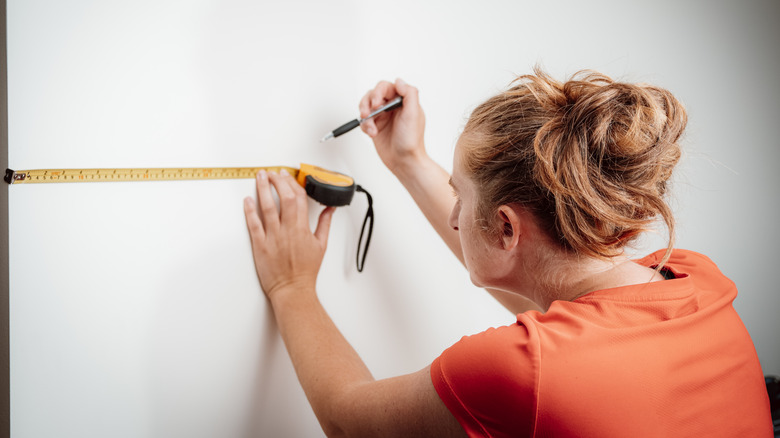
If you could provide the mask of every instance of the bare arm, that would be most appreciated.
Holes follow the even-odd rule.
[[[298,378],[321,425],[328,436],[456,437],[466,435],[438,396],[432,384],[429,367],[412,374],[376,381],[355,351],[338,330],[317,300],[314,292],[304,293],[290,292],[272,302],[279,329],[294,365]]]
[[[333,208],[327,208],[322,212],[314,234],[309,228],[306,192],[288,175],[267,174],[260,172],[257,183],[258,203],[247,197],[244,206],[258,276],[262,287],[272,306],[280,332],[293,363],[299,380],[318,420],[328,436],[403,436],[414,437],[443,436],[465,436],[463,430],[439,398],[431,381],[429,368],[404,376],[376,381],[360,358],[336,327],[321,305],[315,293],[316,278],[327,244],[327,239]],[[271,194],[271,184],[275,187],[281,200],[278,212]]]
[[[456,257],[465,265],[458,232],[449,225],[448,218],[455,201],[449,182],[450,175],[426,155],[415,164],[404,170],[400,170],[396,175],[413,198],[425,216]],[[501,304],[513,314],[523,313],[528,310],[541,310],[534,302],[516,294],[499,290],[487,288],[486,290]]]
[[[387,113],[363,124],[362,128],[374,141],[378,154],[388,168],[392,171],[407,190],[430,223],[457,258],[464,263],[460,240],[458,232],[450,227],[448,219],[456,200],[449,184],[450,175],[426,154],[423,139],[425,118],[419,103],[418,92],[415,88],[399,80],[395,84],[388,82],[381,82],[364,96],[360,103],[361,117],[369,114],[371,110],[400,95],[404,97],[404,104],[402,108],[392,113]],[[512,313],[516,314],[531,310],[541,310],[535,303],[519,295],[499,290],[486,289],[494,298]]]

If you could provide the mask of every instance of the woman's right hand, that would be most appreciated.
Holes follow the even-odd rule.
[[[418,98],[418,89],[398,79],[393,83],[384,80],[380,82],[361,99],[359,106],[361,118],[367,117],[371,112],[398,96],[403,96],[403,105],[395,110],[383,113],[363,123],[360,128],[373,139],[378,154],[387,167],[397,176],[425,155],[424,138],[425,117]]]

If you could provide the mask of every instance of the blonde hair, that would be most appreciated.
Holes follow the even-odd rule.
[[[597,72],[581,70],[564,83],[555,80],[536,67],[533,75],[523,75],[516,79],[508,90],[487,100],[473,111],[463,131],[472,141],[464,142],[463,165],[478,187],[480,199],[476,213],[490,232],[497,234],[496,210],[500,205],[518,204],[532,212],[552,238],[567,250],[592,257],[609,258],[622,253],[624,246],[649,228],[657,216],[661,216],[669,231],[668,247],[658,269],[667,261],[674,243],[674,218],[671,210],[663,198],[667,190],[667,183],[681,154],[678,142],[687,122],[686,112],[681,103],[667,90],[649,85],[621,83]]]

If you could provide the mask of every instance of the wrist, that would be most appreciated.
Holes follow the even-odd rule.
[[[403,183],[416,179],[421,175],[432,162],[431,158],[427,154],[424,148],[420,148],[420,150],[409,154],[402,160],[399,160],[397,164],[391,168],[392,173]]]
[[[292,281],[275,285],[264,291],[273,308],[281,307],[291,302],[299,301],[307,297],[312,296],[316,297],[316,291],[314,282],[301,280],[297,281]]]
[[[277,323],[280,327],[286,323],[297,320],[300,316],[308,313],[319,305],[319,301],[313,288],[309,290],[296,290],[289,293],[279,294],[269,298],[270,303]]]

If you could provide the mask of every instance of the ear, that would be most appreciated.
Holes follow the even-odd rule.
[[[516,209],[508,205],[501,205],[498,210],[499,241],[501,242],[503,249],[509,251],[514,249],[520,244],[521,230],[521,223],[522,221],[521,216]]]

